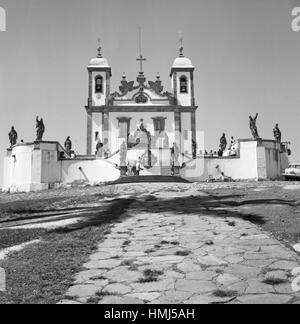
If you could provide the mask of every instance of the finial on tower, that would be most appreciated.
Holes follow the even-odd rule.
[[[183,50],[184,50],[183,41],[183,37],[182,32],[179,32],[179,45],[180,43],[179,51],[180,55],[179,53],[179,57],[184,57]]]
[[[98,56],[96,57],[101,58],[102,58],[101,50],[102,50],[101,44],[101,40],[102,39],[98,38],[98,48],[97,46]]]

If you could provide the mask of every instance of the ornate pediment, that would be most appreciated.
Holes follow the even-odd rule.
[[[127,82],[126,77],[127,76],[123,76],[119,90],[121,92],[116,92],[110,95],[109,101],[109,105],[113,106],[114,105],[125,101],[129,104],[147,104],[153,100],[158,102],[159,101],[164,101],[169,105],[175,105],[176,103],[175,97],[169,92],[163,92],[164,88],[161,80],[159,76],[157,78],[155,82],[151,81],[148,82],[148,86],[146,83],[146,79],[144,75],[139,75],[137,79],[137,85],[134,85],[134,81]]]
[[[146,104],[149,100],[147,96],[145,94],[143,90],[144,89],[141,89],[137,96],[135,98],[135,102],[138,104]]]

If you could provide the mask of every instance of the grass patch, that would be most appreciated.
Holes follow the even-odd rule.
[[[144,278],[139,279],[138,283],[146,283],[157,282],[159,278],[159,276],[161,276],[165,273],[162,271],[160,271],[148,269],[143,272]]]
[[[111,257],[111,259],[120,259],[120,256],[118,255]]]
[[[168,245],[171,243],[168,241],[164,240],[159,243],[162,245]]]
[[[3,249],[31,241],[39,239],[48,232],[44,231],[46,230],[36,229],[27,230],[21,229],[7,229],[3,230],[0,230],[0,250]]]
[[[210,240],[209,240],[205,242],[205,245],[210,246],[214,245],[214,242]]]
[[[132,272],[138,271],[138,266],[134,264],[132,264],[128,269],[130,271],[134,271]]]
[[[215,297],[222,298],[233,298],[238,296],[238,292],[237,291],[229,290],[222,290],[218,289],[213,292],[213,296]]]
[[[171,244],[172,245],[176,246],[180,245],[180,242],[176,241],[172,241]]]
[[[124,247],[124,248],[130,245],[131,243],[131,241],[129,240],[127,240],[123,242],[122,247]]]
[[[234,221],[228,221],[227,224],[228,222],[228,226],[235,227],[236,226],[236,222]]]
[[[126,260],[121,263],[121,266],[127,266],[129,271],[137,271],[138,269],[138,267],[135,263],[134,265],[135,260],[133,259],[131,260]]]
[[[92,281],[103,280],[104,280],[108,279],[104,276],[96,276],[89,279]]]
[[[89,256],[98,245],[104,238],[104,232],[109,228],[109,224],[98,227],[93,227],[85,228],[77,231],[64,234],[49,233],[43,237],[45,241],[25,248],[24,250],[14,254],[2,262],[2,266],[5,270],[7,275],[7,292],[3,294],[0,299],[1,303],[26,304],[54,304],[61,300],[64,296],[67,290],[72,284],[74,275],[80,271],[83,263],[88,262]]]
[[[148,254],[156,252],[156,250],[154,249],[149,249],[143,252],[147,254]]]
[[[122,266],[132,266],[133,265],[135,260],[126,260],[122,262],[121,265]]]
[[[185,250],[183,251],[178,251],[174,254],[177,256],[187,256],[191,254],[191,251]]]
[[[65,189],[36,193],[9,195],[2,195],[0,203],[1,212],[0,219],[0,225],[5,226],[8,221],[25,220],[48,217],[59,213],[86,210],[85,216],[80,222],[50,231],[37,229],[13,230],[0,230],[0,249],[10,247],[41,238],[41,243],[28,246],[21,251],[12,254],[0,263],[5,270],[7,282],[5,293],[0,292],[0,304],[55,304],[59,301],[64,299],[68,289],[73,283],[75,275],[82,270],[82,265],[89,261],[89,255],[98,250],[98,246],[110,232],[110,224],[123,221],[127,209],[134,199],[114,199],[109,202],[100,203],[101,198],[113,196],[114,190],[103,186],[101,194],[97,188],[79,188],[67,190]]]
[[[271,278],[267,278],[261,282],[265,283],[264,284],[275,286],[273,285],[279,285],[289,283],[289,280],[280,278],[273,278],[269,277]]]
[[[154,277],[145,277],[147,278],[142,278],[138,280],[138,283],[146,283],[157,282],[158,280],[158,278]]]
[[[107,296],[109,296],[113,295],[107,292],[103,292],[99,291],[95,294],[97,295],[93,297],[91,297],[87,300],[87,304],[98,304],[102,299],[103,301],[103,298]]]
[[[156,247],[160,248],[161,246],[166,245],[172,245],[177,246],[181,244],[177,241],[170,241],[172,242],[164,240],[160,242],[160,245],[156,245]]]
[[[225,271],[221,269],[218,269],[215,271],[216,273],[217,274],[223,275],[225,272]]]

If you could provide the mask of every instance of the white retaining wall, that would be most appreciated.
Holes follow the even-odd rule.
[[[117,180],[120,175],[120,171],[116,168],[115,164],[119,164],[119,158],[117,154],[111,161],[108,161],[87,156],[79,157],[75,159],[68,159],[60,160],[58,157],[61,147],[58,142],[36,142],[34,143],[20,144],[7,151],[7,154],[4,160],[4,181],[3,190],[12,192],[25,191],[32,191],[48,189],[50,185],[57,183],[72,183],[76,181],[85,181],[93,184],[103,182],[108,182]],[[288,158],[286,153],[280,153],[280,145],[274,141],[265,141],[259,142],[251,140],[241,140],[239,143],[239,156],[226,158],[208,157],[198,158],[189,162],[185,168],[181,170],[181,176],[191,181],[205,181],[211,178],[215,179],[220,178],[222,171],[227,176],[235,179],[246,180],[250,179],[254,180],[263,179],[280,179],[284,168],[288,167]],[[160,174],[162,163],[158,162],[156,166],[149,170],[144,170],[140,175]],[[156,156],[160,155],[164,157],[162,159],[167,165],[169,158],[170,150],[154,151]],[[132,155],[128,153],[128,159]]]

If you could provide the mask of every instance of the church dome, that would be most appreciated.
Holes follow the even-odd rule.
[[[100,67],[110,67],[107,59],[102,57],[96,57],[98,58],[94,58],[90,61],[89,66]]]
[[[176,58],[173,64],[173,68],[194,68],[194,67],[191,60],[188,58],[180,56],[181,57]]]
[[[90,67],[94,67],[109,68],[110,66],[107,59],[102,56],[101,51],[102,49],[99,43],[98,50],[98,55],[97,57],[92,59],[89,64]],[[100,40],[99,41],[100,43]]]

